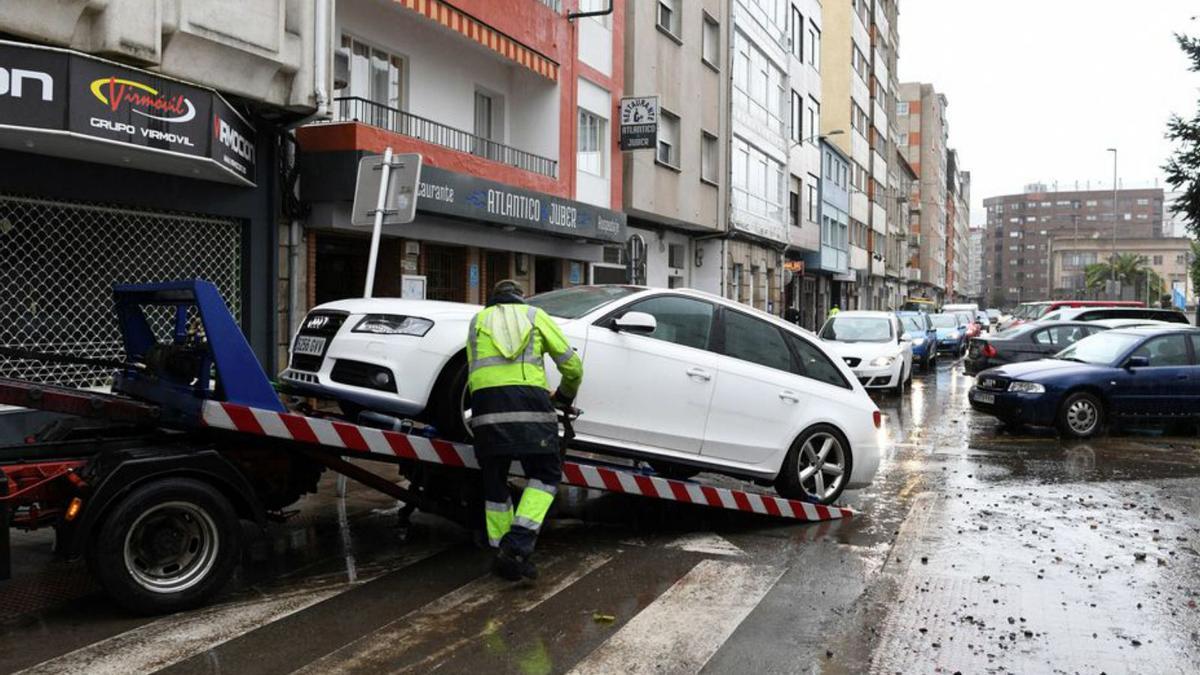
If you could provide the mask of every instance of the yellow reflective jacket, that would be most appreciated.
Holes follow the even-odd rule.
[[[468,386],[472,393],[482,389],[501,386],[536,386],[547,390],[548,384],[544,369],[544,355],[548,353],[554,361],[562,377],[559,388],[563,395],[573,398],[577,394],[583,375],[582,361],[570,346],[556,323],[544,311],[524,304],[512,303],[500,303],[485,308],[471,320],[467,340],[467,354],[469,367]]]

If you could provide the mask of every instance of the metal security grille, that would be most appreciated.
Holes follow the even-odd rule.
[[[215,283],[238,320],[241,314],[241,223],[236,220],[156,211],[115,208],[98,204],[33,199],[0,194],[0,345],[95,358],[120,359],[123,351],[112,305],[112,285],[199,277]],[[0,358],[0,376],[78,387],[108,386],[111,373],[107,368]],[[170,335],[172,316],[166,311],[149,317],[159,335]]]

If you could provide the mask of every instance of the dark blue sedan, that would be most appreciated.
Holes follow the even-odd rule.
[[[937,356],[937,331],[933,326],[928,314],[922,312],[900,311],[895,314],[900,318],[905,334],[909,336],[912,342],[913,364],[919,363],[922,368],[928,369],[935,363]]]
[[[1007,365],[982,371],[968,394],[971,407],[994,416],[1006,423],[1057,427],[1063,435],[1082,439],[1099,433],[1108,421],[1171,421],[1200,419],[1200,329],[1170,326],[1110,330],[1083,339],[1049,359]]]

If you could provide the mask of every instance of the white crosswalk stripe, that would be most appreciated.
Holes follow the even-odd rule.
[[[712,560],[706,560],[697,564],[692,570],[579,663],[569,672],[579,675],[622,673],[693,673],[699,671],[761,600],[782,575],[785,568]]]
[[[358,583],[325,584],[305,590],[280,594],[243,602],[236,602],[168,616],[68,653],[19,672],[19,675],[83,674],[90,675],[133,675],[153,672],[191,657],[258,628],[310,608],[341,593],[371,581],[373,577],[361,579]],[[392,569],[402,568],[434,555],[445,549],[445,545],[410,551],[394,563]]]
[[[401,654],[416,645],[429,642],[447,642],[420,662],[405,669],[425,673],[462,646],[478,642],[485,630],[497,631],[504,619],[494,618],[479,630],[447,641],[446,628],[473,611],[496,603],[502,595],[511,595],[512,583],[489,575],[470,582],[426,606],[414,611],[310,664],[296,673],[322,673],[371,672],[378,669],[376,662]],[[542,584],[505,604],[505,614],[508,618],[534,609],[609,561],[608,555],[592,555],[581,559],[543,559],[540,564]]]

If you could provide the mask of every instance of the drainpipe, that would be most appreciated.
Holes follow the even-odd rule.
[[[315,0],[314,34],[313,57],[314,61],[315,101],[319,114],[325,112],[329,104],[329,98],[326,86],[328,79],[328,60],[330,46],[329,31],[329,22],[330,4],[329,0]]]
[[[610,15],[613,11],[613,0],[610,1],[607,9],[587,12],[568,12],[567,19],[570,21],[580,18],[600,16]]]

